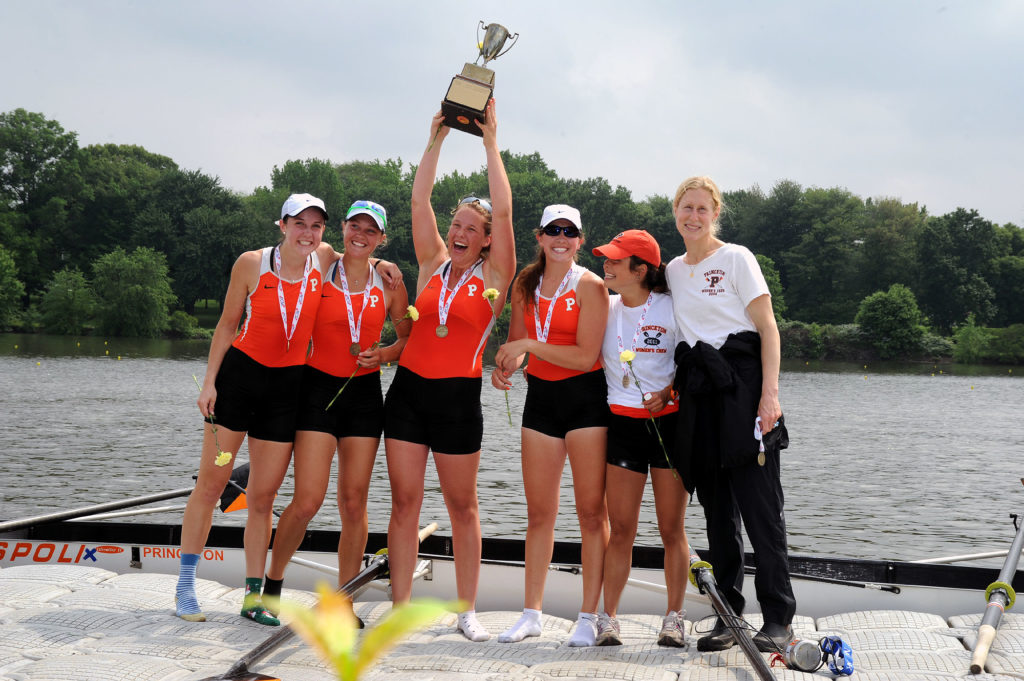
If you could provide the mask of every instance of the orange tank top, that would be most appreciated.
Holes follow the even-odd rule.
[[[293,328],[293,318],[302,287],[302,279],[291,281],[279,279],[272,267],[274,247],[266,247],[262,252],[259,280],[254,290],[247,295],[245,317],[241,331],[231,344],[262,365],[270,367],[279,367],[300,365],[305,363],[310,338],[320,302],[321,272],[318,256],[314,251],[309,257],[310,268],[300,315]],[[285,316],[283,321],[278,295],[278,282],[281,282],[285,301]],[[293,330],[290,341],[286,337],[285,323]]]
[[[553,345],[576,345],[579,309],[577,289],[580,278],[588,271],[580,265],[574,265],[565,287],[555,300],[539,297],[539,310],[532,295],[527,301],[524,312],[524,321],[529,339],[537,340],[537,321],[543,329],[550,307],[554,305],[546,342]],[[531,355],[526,370],[527,374],[543,380],[561,380],[602,368],[599,357],[593,367],[587,371],[571,370]]]
[[[447,335],[440,337],[436,331],[440,325],[439,294],[444,286],[442,277],[450,266],[450,261],[446,261],[432,276],[417,298],[415,304],[420,317],[414,324],[399,364],[425,378],[482,377],[482,356],[486,342],[494,322],[491,305],[482,295],[485,288],[482,271],[482,260],[474,266],[472,273],[458,290],[451,303],[445,323]],[[456,286],[457,281],[449,281],[450,288]],[[445,296],[452,295],[449,288]]]
[[[310,366],[337,377],[349,377],[355,370],[357,376],[376,372],[378,368],[361,368],[356,372],[356,357],[351,352],[353,340],[344,293],[338,282],[337,260],[328,270],[328,277],[320,297],[320,304],[312,334],[311,352],[305,363]],[[380,340],[381,332],[386,316],[386,305],[382,280],[376,270],[370,267],[370,291],[350,291],[353,320],[359,328],[359,345],[361,350],[365,350]]]

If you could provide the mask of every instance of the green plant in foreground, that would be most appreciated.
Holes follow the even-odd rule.
[[[289,602],[281,602],[281,611],[292,619],[288,625],[332,666],[339,681],[355,681],[376,661],[408,634],[423,628],[450,610],[458,609],[458,603],[446,603],[433,599],[420,599],[394,607],[387,615],[360,637],[357,623],[348,598],[322,582],[316,586],[321,601],[312,608]]]

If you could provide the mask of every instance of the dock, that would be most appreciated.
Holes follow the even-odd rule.
[[[276,631],[238,617],[242,589],[199,579],[197,592],[208,622],[188,623],[172,615],[176,576],[155,573],[119,574],[100,568],[58,565],[29,565],[0,569],[0,681],[197,681],[224,673],[237,659]],[[697,653],[696,638],[713,623],[687,621],[687,647],[667,648],[655,644],[662,617],[648,614],[619,614],[624,645],[612,647],[571,648],[566,645],[574,621],[544,615],[542,636],[514,644],[497,643],[496,635],[516,621],[520,612],[481,612],[477,616],[494,638],[484,643],[470,643],[454,627],[455,615],[445,616],[396,647],[362,678],[368,681],[544,681],[584,679],[591,681],[757,681],[738,646],[720,653]],[[815,640],[827,634],[839,634],[853,649],[856,681],[945,681],[964,677],[980,681],[1019,681],[1024,679],[1024,615],[1005,614],[984,673],[973,677],[967,672],[980,613],[944,619],[936,615],[899,611],[865,611],[818,618],[799,617],[793,622],[797,637]],[[333,672],[297,637],[249,669],[290,681],[334,681]],[[356,611],[370,626],[390,608],[385,602],[356,603]],[[780,664],[773,668],[776,678],[789,680],[833,678],[826,667],[813,674],[784,669]],[[316,602],[313,593],[285,589],[284,597],[309,604]],[[759,614],[746,617],[754,628],[761,624]]]

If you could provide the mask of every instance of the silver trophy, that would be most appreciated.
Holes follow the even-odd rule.
[[[483,59],[483,66],[472,63],[466,63],[460,75],[454,76],[442,104],[445,125],[482,137],[482,132],[473,120],[484,121],[487,104],[493,93],[495,75],[493,71],[485,67],[487,63],[506,53],[514,45],[518,38],[518,33],[511,36],[512,42],[505,48],[505,43],[510,37],[508,29],[499,24],[485,24],[480,20],[477,31],[479,53],[477,60]],[[484,40],[479,40],[481,27],[484,31]]]

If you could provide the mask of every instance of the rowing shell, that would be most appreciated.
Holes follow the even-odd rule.
[[[934,613],[943,616],[976,613],[984,600],[984,588],[998,579],[998,570],[989,568],[826,557],[790,556],[790,565],[799,614],[816,617],[860,610],[905,610]],[[87,521],[64,521],[0,533],[0,568],[24,565],[84,565],[126,574],[135,571],[177,574],[179,566],[180,525]],[[477,610],[485,611],[522,609],[524,541],[515,539],[485,538]],[[308,533],[286,574],[286,587],[312,591],[318,581],[336,582],[338,532],[313,530]],[[557,541],[545,592],[545,612],[574,620],[582,597],[579,543]],[[622,597],[631,612],[663,614],[666,603],[661,548],[636,546],[630,581]],[[243,528],[214,525],[197,576],[230,585],[243,583],[244,575]],[[452,542],[449,536],[434,535],[425,540],[420,550],[428,565],[426,577],[416,582],[413,595],[450,599],[456,593]],[[685,598],[689,618],[696,619],[712,612],[706,598],[691,589]],[[366,551],[371,554],[386,546],[386,534],[371,532]],[[388,600],[386,584],[377,584],[379,588],[367,590],[359,600]],[[752,579],[745,580],[747,602],[753,609],[757,602]],[[1024,589],[1024,575],[1013,581],[1014,589]]]

